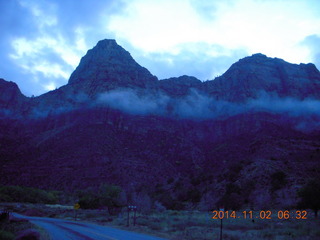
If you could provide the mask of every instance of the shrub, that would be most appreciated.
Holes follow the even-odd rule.
[[[220,206],[224,206],[225,208],[226,209],[239,210],[242,206],[244,203],[244,197],[243,199],[241,188],[237,185],[233,183],[229,183],[226,187],[226,192],[224,195],[217,203]]]
[[[11,202],[18,202],[39,203],[46,203],[50,204],[57,203],[58,201],[58,192],[48,191],[43,190],[29,187],[15,186],[0,186],[0,201]]]
[[[132,199],[133,204],[137,206],[138,210],[141,212],[146,213],[150,211],[152,207],[152,203],[151,199],[148,194],[147,194],[143,192],[138,192],[140,193],[134,193]]]
[[[95,190],[90,188],[78,192],[79,202],[81,208],[86,209],[95,209],[103,207],[107,207],[110,215],[114,215],[118,213],[119,213],[120,210],[126,203],[121,194],[122,190],[119,186],[106,184],[101,184],[99,188]]]
[[[317,213],[320,208],[320,181],[318,180],[310,180],[298,193],[299,198],[300,196],[300,201],[298,204],[298,208],[307,208],[312,209],[315,213],[315,217],[317,217]]]
[[[166,207],[162,205],[159,201],[155,201],[154,206],[157,211],[162,212],[166,210]]]
[[[39,240],[40,238],[40,236],[39,232],[33,229],[28,229],[23,231],[17,236],[16,240],[27,240],[25,239]]]
[[[14,239],[14,234],[10,233],[12,232],[3,231],[5,230],[0,230],[0,239],[5,240],[10,240]]]
[[[148,227],[153,230],[158,230],[156,231],[161,230],[163,229],[163,228],[161,224],[156,222],[149,222]]]
[[[271,176],[271,187],[273,188],[270,188],[274,191],[278,190],[282,188],[286,185],[287,182],[286,177],[287,177],[285,173],[281,171],[278,171],[274,173]]]
[[[91,195],[90,193],[86,193],[88,194],[85,194],[79,198],[79,203],[81,208],[86,209],[96,209],[100,207],[99,198],[94,195]]]
[[[148,226],[150,222],[150,219],[143,218],[139,217],[141,218],[137,218],[136,222],[138,226],[139,225],[144,226]]]

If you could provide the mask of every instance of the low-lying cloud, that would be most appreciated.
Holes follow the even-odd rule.
[[[165,109],[170,99],[167,95],[161,95],[154,97],[149,95],[145,95],[139,96],[135,91],[127,89],[122,90],[116,90],[105,93],[100,95],[98,99],[98,103],[107,105],[113,108],[129,113],[134,114],[145,115],[152,114],[161,115],[166,114]]]
[[[68,99],[68,104],[53,108],[47,105],[40,105],[34,108],[31,108],[29,117],[36,119],[40,118],[44,118],[51,115],[57,115],[79,109],[102,107],[107,107],[121,111],[129,114],[142,116],[153,115],[177,119],[188,119],[196,121],[211,120],[225,120],[233,116],[241,114],[262,112],[280,115],[279,121],[294,127],[298,130],[305,131],[312,131],[316,129],[320,129],[320,100],[314,99],[305,99],[303,100],[291,97],[281,98],[275,95],[268,94],[262,91],[257,98],[248,100],[240,103],[221,100],[217,100],[212,96],[200,92],[194,89],[189,92],[189,94],[182,96],[170,96],[163,92],[141,92],[131,89],[116,89],[100,94],[94,102],[85,94],[76,94]],[[11,111],[5,109],[0,111],[0,118],[5,118],[9,116],[15,118],[20,116]]]
[[[191,91],[188,95],[181,97],[171,97],[165,94],[152,95],[146,94],[139,94],[133,90],[126,89],[115,90],[101,94],[98,100],[99,104],[105,104],[111,107],[131,114],[146,115],[162,115],[170,117],[193,119],[197,120],[216,119],[220,119],[248,112],[267,112],[277,114],[284,114],[291,117],[302,117],[306,118],[311,116],[316,117],[320,117],[320,101],[315,99],[309,99],[301,100],[293,98],[281,98],[277,96],[261,93],[258,98],[249,100],[244,103],[239,103],[217,100],[210,96],[200,93],[195,90]]]

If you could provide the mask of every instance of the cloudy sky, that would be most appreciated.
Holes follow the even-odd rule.
[[[214,77],[223,73],[237,60],[251,54],[260,52],[270,57],[277,57],[293,63],[304,63],[313,62],[320,70],[320,0],[315,0],[0,0],[0,27],[1,31],[0,46],[0,77],[17,83],[24,94],[28,96],[41,94],[66,84],[70,75],[88,49],[92,48],[101,39],[110,38],[114,39],[131,54],[138,63],[147,68],[160,79],[185,75],[192,75],[202,80],[214,79]]]

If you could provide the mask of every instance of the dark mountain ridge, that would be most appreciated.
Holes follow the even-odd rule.
[[[296,191],[310,178],[319,178],[320,137],[320,73],[313,64],[291,64],[279,59],[273,59],[259,53],[240,60],[229,68],[226,73],[214,80],[204,82],[189,76],[159,80],[146,69],[137,64],[129,54],[113,40],[102,40],[82,58],[78,67],[72,74],[67,85],[38,97],[28,98],[22,95],[16,84],[0,80],[1,129],[0,134],[0,181],[4,184],[15,184],[67,190],[96,186],[103,182],[121,185],[129,195],[133,192],[142,191],[169,208],[185,206],[190,202],[199,208],[210,208],[220,201],[237,197],[239,203],[260,207],[281,207],[294,205],[297,201]],[[287,180],[275,186],[273,177],[282,172]],[[192,193],[189,199],[184,196],[191,191],[198,193],[196,197]],[[236,186],[235,190],[230,192],[230,184]],[[228,202],[229,207],[234,203]]]
[[[320,85],[319,71],[314,64],[290,64],[281,59],[273,58],[269,58],[262,54],[255,54],[249,57],[244,58],[233,64],[224,74],[208,84],[211,89],[210,93],[216,96],[220,99],[231,101],[244,101],[249,98],[257,98],[257,94],[260,91],[264,91],[270,94],[274,94],[282,98],[287,97],[291,97],[299,99],[312,98],[319,99],[320,97],[319,89]]]
[[[195,91],[213,100],[218,100],[236,103],[244,102],[258,98],[264,93],[281,98],[291,97],[299,100],[310,99],[320,99],[320,74],[314,64],[291,64],[277,58],[273,59],[261,54],[255,54],[240,60],[232,65],[223,75],[213,80],[202,82],[194,77],[188,76],[159,80],[146,69],[142,67],[131,57],[130,53],[117,44],[115,40],[102,40],[82,58],[79,65],[71,75],[68,84],[35,98],[25,98],[15,84],[12,88],[16,89],[14,102],[4,93],[2,97],[2,106],[6,109],[11,109],[11,104],[21,108],[30,108],[26,111],[31,112],[36,109],[47,112],[60,108],[81,107],[84,102],[91,102],[98,99],[101,94],[120,89],[126,89],[140,96],[150,96],[154,98],[165,96],[172,98],[179,98],[191,95]],[[3,87],[11,85],[1,83],[2,92],[13,90]],[[26,102],[31,103],[26,107]],[[21,112],[26,109],[20,109]]]

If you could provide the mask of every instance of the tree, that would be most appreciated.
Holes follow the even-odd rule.
[[[135,206],[139,209],[139,211],[145,212],[145,213],[150,211],[152,207],[152,203],[151,199],[147,193],[143,192],[137,192],[139,193],[134,192],[133,194],[132,201]]]
[[[107,206],[108,208],[109,214],[113,215],[117,214],[120,208],[125,204],[123,200],[122,198],[121,200],[121,194],[122,190],[121,187],[115,185],[103,184],[100,186],[99,197],[99,201],[102,206]]]
[[[242,195],[242,189],[237,185],[233,183],[228,183],[226,186],[226,191],[224,195],[220,199],[217,203],[218,206],[224,206],[225,209],[239,210],[242,206],[244,203],[244,199]]]
[[[287,178],[286,174],[282,171],[277,171],[271,175],[271,189],[273,192],[282,188],[287,184]]]
[[[107,207],[110,215],[116,215],[126,203],[125,194],[119,186],[106,184],[101,184],[99,188],[100,189],[88,188],[86,190],[82,190],[78,192],[79,202],[81,208],[88,209],[93,209],[103,207]]]
[[[91,188],[86,188],[88,189],[78,191],[79,203],[81,207],[81,208],[86,209],[94,209],[99,207],[100,206],[99,201],[99,199],[96,192]]]
[[[316,219],[317,218],[317,214],[319,209],[320,209],[320,181],[318,180],[310,180],[298,193],[299,198],[300,196],[300,202],[298,203],[298,207],[300,208],[304,208],[308,209],[308,208],[313,210],[315,214]]]

